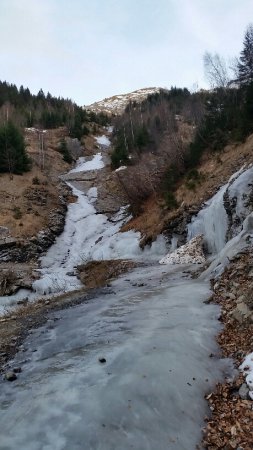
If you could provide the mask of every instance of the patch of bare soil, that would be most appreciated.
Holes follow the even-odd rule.
[[[142,235],[148,243],[149,239],[152,242],[155,237],[162,232],[164,220],[164,211],[162,207],[161,199],[159,200],[156,196],[151,196],[147,201],[143,203],[142,208],[142,213],[136,217],[132,219],[120,229],[122,232],[131,230],[140,231]]]
[[[136,263],[132,261],[124,260],[103,260],[101,261],[93,261],[78,266],[77,269],[79,273],[78,277],[84,285],[88,288],[96,288],[104,286],[111,280],[118,277],[122,274],[135,267]]]
[[[214,293],[212,301],[220,305],[221,309],[221,320],[224,326],[217,339],[223,353],[223,356],[233,358],[238,369],[247,354],[251,353],[253,349],[253,266],[252,248],[251,251],[240,255],[233,261],[221,277],[219,281],[214,283]],[[243,376],[240,372],[233,382],[218,383],[216,389],[206,397],[209,403],[212,414],[211,418],[206,419],[207,424],[205,430],[203,444],[204,448],[211,450],[223,449],[230,450],[234,449],[251,450],[253,447],[253,402],[246,392],[242,393],[240,389],[244,382]]]
[[[37,132],[26,131],[25,138],[27,147],[27,151],[32,160],[32,170],[22,175],[14,175],[11,177],[7,174],[0,174],[0,193],[1,197],[0,212],[0,226],[8,228],[10,235],[15,238],[28,238],[34,235],[48,224],[49,212],[59,207],[61,193],[59,179],[59,175],[68,170],[69,165],[64,162],[61,154],[57,150],[61,140],[65,137],[67,132],[64,128],[54,130],[47,130],[44,134],[44,154],[42,159],[39,136]]]

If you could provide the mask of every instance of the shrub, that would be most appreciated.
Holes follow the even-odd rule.
[[[169,210],[170,210],[174,209],[178,207],[178,205],[177,201],[173,192],[169,191],[170,192],[166,192],[165,197],[164,195],[166,205]]]
[[[14,219],[18,220],[22,218],[22,213],[20,209],[20,208],[15,206],[13,209],[13,215]]]
[[[62,140],[60,144],[59,151],[63,156],[63,160],[68,163],[72,163],[73,159],[70,153],[65,140]]]
[[[40,181],[38,177],[39,176],[35,176],[34,178],[33,176],[32,183],[34,185],[40,185]]]

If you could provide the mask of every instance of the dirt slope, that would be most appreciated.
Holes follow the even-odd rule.
[[[244,164],[253,163],[253,135],[251,135],[244,144],[235,144],[226,146],[223,152],[204,156],[198,168],[199,173],[201,174],[200,180],[193,189],[185,178],[179,183],[175,194],[179,207],[173,211],[168,210],[162,197],[154,193],[142,206],[142,213],[137,217],[132,219],[123,229],[125,231],[130,229],[134,229],[141,232],[144,240],[153,240],[162,231],[166,231],[170,223],[176,221],[180,218],[198,211],[203,203],[213,196],[220,186],[227,182],[230,176],[242,167]]]

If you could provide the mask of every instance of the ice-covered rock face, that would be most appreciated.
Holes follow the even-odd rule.
[[[249,395],[252,400],[253,400],[253,353],[249,353],[251,354],[248,354],[243,362],[240,367],[241,371],[242,370],[246,376],[246,382],[249,389]]]
[[[199,235],[194,238],[189,242],[173,252],[168,254],[158,262],[161,264],[191,264],[189,263],[197,264],[205,262],[205,258],[202,245],[203,243],[203,236]]]
[[[252,186],[253,180],[253,167],[242,169],[232,176],[227,184],[220,188],[218,192],[206,203],[206,207],[201,210],[197,216],[193,217],[191,222],[188,226],[188,241],[198,235],[203,234],[205,244],[209,253],[214,255],[219,253],[224,248],[227,241],[240,233],[243,227],[243,222],[253,209],[253,190]]]

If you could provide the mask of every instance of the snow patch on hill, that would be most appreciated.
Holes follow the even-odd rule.
[[[148,97],[148,95],[159,93],[163,89],[155,87],[145,88],[138,90],[132,92],[127,94],[116,95],[112,97],[103,99],[105,100],[96,102],[88,106],[84,106],[84,108],[90,111],[93,111],[97,113],[102,112],[108,114],[119,114],[123,113],[123,112],[130,101],[140,103]]]

